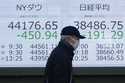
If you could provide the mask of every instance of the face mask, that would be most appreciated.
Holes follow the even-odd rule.
[[[79,44],[79,40],[75,40],[75,44],[74,42],[73,47],[75,50],[77,48]]]

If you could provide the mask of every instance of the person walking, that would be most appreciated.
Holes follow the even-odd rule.
[[[58,46],[54,48],[54,49],[51,53],[47,61],[45,69],[45,83],[73,83],[72,78],[72,62],[74,54],[74,50],[78,47],[79,43],[80,38],[81,39],[85,39],[87,37],[82,36],[76,27],[72,26],[67,26],[63,28],[61,32],[61,40],[59,42]]]

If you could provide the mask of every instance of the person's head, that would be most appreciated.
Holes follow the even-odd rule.
[[[77,28],[73,26],[67,26],[63,28],[61,32],[61,39],[66,41],[67,42],[71,45],[72,45],[75,50],[77,48],[79,44],[79,40],[82,39],[87,38],[81,35],[80,34]]]

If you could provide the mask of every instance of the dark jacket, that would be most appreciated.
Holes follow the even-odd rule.
[[[45,70],[45,80],[46,82],[44,83],[70,83],[72,76],[72,60],[74,55],[73,50],[74,50],[73,47],[66,42],[64,41],[60,41],[58,45],[52,52],[49,58],[48,59]]]

